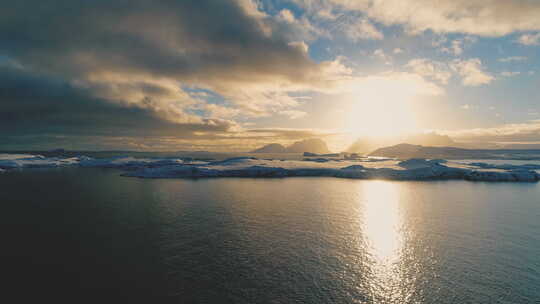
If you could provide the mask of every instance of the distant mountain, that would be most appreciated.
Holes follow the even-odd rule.
[[[540,149],[540,144],[505,144],[500,148],[509,149],[518,149],[522,150],[525,149],[529,150],[534,149]]]
[[[419,156],[423,153],[422,149],[425,147],[419,145],[403,144],[400,144],[381,148],[375,150],[368,156],[388,157],[393,158],[432,158],[428,157]]]
[[[319,139],[307,139],[297,142],[293,143],[292,145],[286,148],[288,153],[300,153],[307,152],[319,154],[327,154],[331,153],[326,144],[323,140]]]
[[[286,149],[283,145],[275,143],[271,144],[269,144],[262,147],[251,152],[254,153],[286,153]]]
[[[444,147],[459,146],[448,136],[438,134],[434,132],[432,133],[428,133],[416,134],[405,136],[389,138],[367,137],[360,138],[351,145],[347,150],[347,152],[354,153],[367,154],[379,148],[391,146],[403,143],[414,145]]]
[[[457,144],[450,137],[446,135],[442,135],[435,133],[423,133],[421,134],[414,134],[407,137],[403,142],[414,145],[430,146],[439,147],[451,147]]]
[[[305,139],[307,140],[298,141],[287,147],[284,147],[283,145],[275,143],[267,145],[253,151],[251,153],[302,153],[306,152],[318,154],[327,154],[331,153],[326,144],[323,140],[319,139]]]
[[[366,154],[373,151],[378,148],[381,147],[390,145],[392,144],[388,143],[375,142],[371,140],[361,139],[357,139],[352,145],[347,148],[346,152],[353,153]]]
[[[342,153],[336,153],[324,154],[320,154],[308,152],[304,152],[303,155],[305,157],[341,157],[342,155]]]
[[[380,148],[369,154],[369,156],[374,156],[395,158],[404,159],[414,158],[437,159],[510,159],[533,160],[540,160],[540,150],[527,150],[505,149],[467,149],[451,147],[429,147],[417,145],[405,144],[399,144],[393,146]]]

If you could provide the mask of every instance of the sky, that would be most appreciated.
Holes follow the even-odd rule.
[[[0,1],[0,149],[46,149],[61,148],[87,150],[168,150],[247,151],[269,143],[288,143],[307,138],[323,138],[334,151],[344,150],[356,139],[428,133],[450,136],[454,141],[488,146],[494,144],[540,144],[540,104],[537,89],[540,83],[540,0],[341,0],[106,0]]]

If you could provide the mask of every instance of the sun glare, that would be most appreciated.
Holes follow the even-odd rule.
[[[399,227],[401,224],[401,219],[398,208],[400,196],[398,186],[394,183],[386,181],[372,181],[368,183],[361,184],[361,191],[365,207],[364,214],[364,231],[368,239],[373,257],[380,263],[385,265],[393,263],[398,257],[398,253],[401,243],[401,236],[399,232]]]
[[[355,96],[351,96],[349,102],[350,106],[347,112],[346,125],[347,131],[356,136],[394,136],[418,131],[416,116],[413,106],[414,99],[416,95],[414,90],[408,87],[409,83],[397,81],[372,81],[368,87],[363,87]]]
[[[384,181],[371,181],[368,183],[362,183],[360,190],[364,208],[363,221],[363,232],[366,237],[366,243],[368,244],[369,252],[373,261],[372,268],[373,280],[371,288],[376,298],[383,299],[388,303],[395,303],[400,295],[399,261],[401,257],[400,251],[403,245],[403,235],[401,234],[402,216],[399,209],[400,193],[399,186],[395,183]]]

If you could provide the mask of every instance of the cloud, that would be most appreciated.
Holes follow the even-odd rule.
[[[227,119],[232,119],[236,117],[241,114],[241,111],[238,109],[221,105],[217,104],[209,103],[204,103],[200,105],[197,109],[204,111],[209,117],[217,117]]]
[[[282,19],[289,23],[295,23],[296,21],[296,19],[294,15],[291,11],[287,9],[282,9],[284,10],[281,10],[278,16]]]
[[[371,22],[364,18],[358,18],[356,21],[346,27],[345,32],[346,34],[351,40],[356,41],[363,39],[367,39],[380,40],[384,38],[384,34],[377,29]]]
[[[454,71],[462,77],[462,81],[463,85],[468,86],[478,86],[491,83],[495,78],[483,69],[481,60],[477,58],[472,59],[464,60],[457,59],[451,62],[450,66]]]
[[[480,142],[540,142],[540,120],[532,120],[524,123],[510,124],[505,124],[500,126],[488,128],[483,128],[469,129],[445,132],[444,133],[458,140]]]
[[[297,18],[289,11],[282,11],[279,16],[270,16],[260,10],[257,2],[249,0],[217,1],[163,1],[153,2],[138,0],[93,1],[91,6],[85,0],[59,0],[53,5],[41,5],[29,0],[23,0],[15,3],[4,1],[0,15],[0,53],[2,57],[0,68],[0,112],[2,133],[31,134],[98,134],[111,136],[121,134],[168,134],[184,138],[201,138],[196,134],[212,132],[218,137],[223,132],[232,132],[239,126],[233,119],[240,116],[244,118],[266,116],[282,113],[299,118],[298,101],[290,93],[310,91],[334,92],[343,80],[349,81],[351,71],[338,60],[317,63],[309,58],[307,43],[297,40],[300,27],[308,27],[306,20]],[[221,103],[207,103],[208,96],[194,95],[190,90],[210,91]]]
[[[511,77],[519,75],[522,72],[516,71],[504,71],[500,73],[501,76],[506,77]]]
[[[327,37],[329,34],[323,29],[312,24],[308,18],[304,16],[297,18],[291,10],[287,9],[283,9],[277,14],[276,19],[278,23],[274,25],[276,29],[279,29],[283,35],[287,36],[289,40],[305,40],[310,41],[315,39],[318,37]]]
[[[440,49],[443,53],[446,53],[451,54],[455,56],[459,56],[463,54],[465,48],[470,46],[471,44],[476,42],[477,40],[476,38],[469,36],[465,36],[467,37],[452,40],[449,45],[445,46]],[[439,42],[443,45],[446,41],[445,39],[444,42]]]
[[[442,84],[447,84],[448,82],[454,75],[460,77],[463,85],[468,86],[478,86],[491,83],[495,78],[483,69],[481,60],[477,58],[468,59],[464,60],[460,59],[455,59],[447,63],[439,61],[422,58],[423,59],[412,59],[404,66],[415,73],[424,77],[430,78]]]
[[[447,64],[427,59],[413,59],[408,62],[405,67],[409,68],[414,72],[422,76],[431,78],[443,84],[447,84],[449,80],[452,76],[452,74]]]
[[[418,96],[439,96],[445,94],[445,90],[434,83],[428,81],[418,74],[405,72],[391,71],[386,72],[369,76],[353,78],[348,82],[343,82],[342,92],[352,93],[359,98],[378,99],[386,99],[390,107],[393,102],[399,102],[406,99],[411,99]],[[400,100],[393,100],[398,96]]]
[[[335,10],[335,6],[331,2],[327,0],[289,0],[294,4],[302,8],[306,11],[311,15],[317,18],[328,21],[329,20],[335,20],[340,17]]]
[[[346,58],[336,58],[318,63],[310,58],[309,43],[320,36],[330,37],[319,21],[339,24],[338,29],[352,40],[385,38],[378,26],[393,24],[381,16],[377,7],[388,5],[378,1],[361,12],[346,13],[343,8],[358,9],[363,1],[354,2],[292,0],[310,9],[306,16],[292,9],[262,11],[263,3],[253,0],[214,1],[210,0],[187,1],[95,0],[90,4],[84,0],[57,0],[54,5],[43,5],[30,0],[10,2],[3,2],[0,18],[0,136],[26,138],[60,138],[80,136],[89,140],[110,136],[117,144],[134,142],[136,138],[160,137],[158,145],[193,141],[192,147],[206,147],[229,140],[237,144],[249,137],[262,134],[243,130],[244,123],[259,117],[285,115],[294,120],[307,114],[300,109],[302,102],[298,95],[353,93],[361,97],[372,97],[389,88],[406,96],[445,94],[439,83],[446,83],[449,79],[434,61],[410,66],[412,73],[393,71],[362,76],[345,64]],[[463,75],[469,85],[488,84],[490,75],[482,69],[481,63],[455,61],[451,72]],[[392,54],[399,54],[402,49],[387,50],[377,49],[372,55],[391,65]],[[410,8],[389,0],[400,8],[392,12],[397,17]],[[418,28],[412,18],[408,30]],[[282,132],[275,136],[289,136]],[[142,139],[135,144],[142,146]],[[316,23],[310,16],[318,18]]]
[[[414,33],[430,30],[436,33],[462,33],[486,36],[501,36],[520,31],[535,31],[540,30],[540,3],[536,1],[520,0],[485,0],[481,1],[459,0],[447,0],[437,1],[437,5],[433,5],[433,0],[386,0],[382,1],[364,0],[353,1],[349,0],[330,0],[334,5],[341,9],[359,11],[364,13],[370,18],[387,25],[402,25],[410,32]]]
[[[518,39],[518,43],[525,45],[539,45],[540,43],[540,33],[535,33],[537,34],[525,34],[521,35]]]
[[[291,119],[298,119],[306,116],[307,114],[306,112],[295,110],[287,110],[279,112],[279,114],[284,115],[290,118]]]
[[[511,57],[499,58],[498,61],[501,62],[512,62],[525,61],[529,58],[522,56],[509,56]]]
[[[387,65],[391,65],[392,63],[392,58],[391,56],[386,54],[383,49],[376,49],[373,53],[373,57],[377,58],[382,61]]]
[[[281,128],[259,128],[257,129],[252,129],[246,130],[246,134],[253,136],[256,134],[255,138],[264,138],[265,140],[272,139],[279,139],[294,140],[313,137],[322,137],[330,134],[320,131],[311,129],[303,129]]]
[[[24,70],[9,68],[0,68],[0,129],[4,135],[10,134],[14,136],[29,134],[55,134],[108,135],[138,135],[143,136],[171,134],[180,137],[190,137],[197,131],[220,132],[227,132],[236,128],[236,123],[222,119],[208,119],[185,113],[182,107],[178,107],[174,104],[154,105],[150,99],[134,105],[120,101],[114,102],[97,96],[90,92],[95,89],[71,83],[60,78],[31,74]],[[151,96],[177,94],[187,99],[184,103],[191,104],[197,103],[181,92],[170,92],[161,87],[155,87],[148,84],[139,86]]]
[[[8,5],[0,13],[0,36],[18,38],[4,39],[1,51],[31,70],[77,80],[81,83],[123,85],[130,79],[137,81],[152,79],[156,82],[160,81],[194,85],[214,90],[219,94],[228,95],[235,90],[223,90],[228,87],[238,88],[245,84],[257,83],[259,88],[268,83],[278,83],[282,86],[308,86],[320,75],[325,75],[324,66],[314,63],[304,50],[294,45],[284,28],[272,18],[259,11],[252,1],[165,1],[153,3],[145,1],[95,1],[91,7],[80,0],[61,1],[56,4],[71,12],[67,14],[55,7],[43,6],[32,6],[33,2],[23,0],[17,5]],[[24,14],[31,14],[32,18],[24,18]],[[33,7],[32,11],[26,12],[26,7]]]

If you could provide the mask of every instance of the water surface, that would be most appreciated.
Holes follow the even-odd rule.
[[[477,183],[463,181],[405,182],[324,178],[251,179],[235,178],[188,180],[176,179],[140,179],[121,177],[116,170],[65,168],[4,173],[0,175],[1,219],[7,225],[3,260],[14,291],[21,298],[85,300],[89,298],[178,302],[183,303],[540,303],[540,186],[536,184]]]

